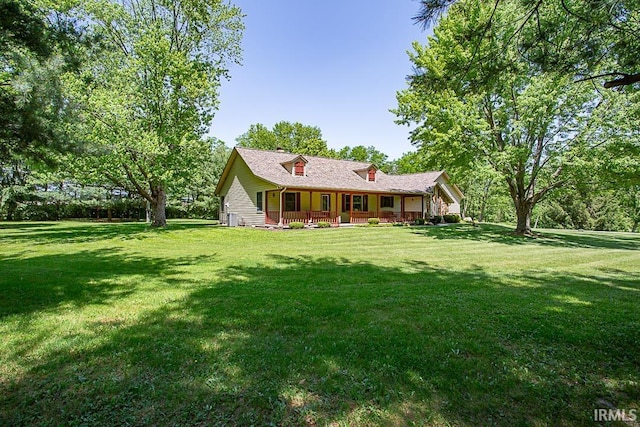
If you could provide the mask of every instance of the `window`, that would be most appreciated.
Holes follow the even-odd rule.
[[[290,192],[292,193],[285,193],[284,196],[284,211],[299,211],[300,203],[300,193],[296,193]]]
[[[373,182],[375,182],[376,174],[376,170],[374,169],[369,169],[368,172],[368,181]]]
[[[353,210],[356,211],[368,211],[368,196],[366,195],[354,195],[353,198]]]
[[[305,166],[304,162],[300,161],[299,161],[295,163],[295,176],[304,176],[304,170]]]
[[[381,196],[381,208],[393,208],[394,206],[394,197],[392,196]]]
[[[322,211],[330,211],[330,195],[328,194],[322,194],[321,197],[321,201]]]
[[[257,192],[256,195],[256,205],[258,213],[263,211],[263,193],[261,192]]]

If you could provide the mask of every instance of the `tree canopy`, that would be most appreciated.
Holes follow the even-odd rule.
[[[511,18],[514,25],[508,37],[508,43],[512,49],[547,71],[557,71],[576,76],[580,79],[605,79],[604,87],[608,88],[638,84],[640,80],[637,58],[637,54],[640,50],[640,1],[636,0],[517,0],[518,10]],[[475,23],[464,28],[466,42],[475,46],[475,52],[468,58],[469,62],[485,60],[478,49],[483,40],[487,40],[500,24],[496,18],[499,10],[509,6],[510,0],[496,0],[489,5],[494,10]],[[414,19],[424,25],[434,23],[440,15],[458,1],[454,0],[420,0],[421,7]]]
[[[333,157],[334,153],[327,147],[327,143],[322,137],[322,131],[316,126],[305,125],[298,122],[293,123],[286,121],[280,121],[274,125],[272,129],[268,129],[265,125],[259,123],[251,125],[248,131],[236,139],[239,146],[249,148],[254,148],[266,150],[275,150],[279,148],[285,151],[294,153],[312,155]]]
[[[52,161],[51,153],[67,150],[72,142],[69,134],[65,130],[65,125],[73,116],[73,107],[67,103],[62,92],[59,77],[64,72],[75,69],[78,65],[77,46],[82,43],[82,36],[74,24],[73,19],[62,10],[55,10],[44,4],[13,0],[0,0],[0,165],[14,162],[25,158]]]

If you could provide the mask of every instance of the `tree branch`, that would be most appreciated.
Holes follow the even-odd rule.
[[[634,74],[618,74],[624,76],[621,78],[605,82],[603,86],[608,89],[614,87],[625,86],[640,82],[640,73]]]

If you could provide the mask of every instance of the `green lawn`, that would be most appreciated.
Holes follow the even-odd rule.
[[[150,230],[143,224],[41,223],[0,223],[0,425],[356,425],[591,425],[595,408],[640,409],[640,235],[546,230],[537,239],[514,237],[502,226],[394,227],[280,231],[213,227],[201,222],[173,222],[167,230]]]

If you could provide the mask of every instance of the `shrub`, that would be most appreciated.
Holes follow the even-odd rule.
[[[447,214],[443,216],[445,222],[448,223],[459,223],[461,219],[459,214]]]
[[[425,223],[425,219],[423,218],[416,218],[414,222],[415,222],[415,225],[424,225]]]
[[[380,222],[379,218],[369,218],[368,221],[369,225],[378,225]]]
[[[317,227],[320,228],[329,228],[331,225],[331,223],[327,221],[321,221],[317,222]]]
[[[302,222],[290,222],[289,224],[289,228],[292,229],[303,229],[304,227],[304,223]]]
[[[436,215],[431,218],[431,222],[434,224],[438,224],[443,222],[443,216],[440,215]]]

